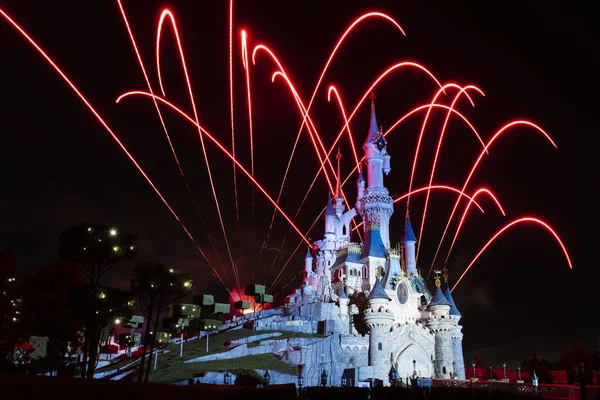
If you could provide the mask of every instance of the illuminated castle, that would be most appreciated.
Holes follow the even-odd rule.
[[[390,218],[394,211],[394,203],[384,184],[384,178],[391,170],[386,140],[377,122],[374,101],[372,97],[369,132],[363,147],[365,155],[366,181],[361,170],[358,175],[356,201],[354,207],[347,209],[341,196],[339,169],[339,153],[337,184],[333,199],[329,197],[325,214],[325,232],[322,240],[315,241],[305,255],[305,276],[302,286],[287,297],[285,308],[289,320],[288,325],[303,327],[311,326],[332,339],[320,343],[318,349],[308,346],[302,349],[302,360],[308,385],[317,384],[320,373],[325,369],[333,383],[344,377],[354,383],[378,380],[387,385],[392,367],[403,380],[410,376],[465,379],[460,320],[461,316],[452,298],[445,273],[443,286],[438,273],[433,296],[417,269],[415,253],[416,240],[409,217],[406,222],[402,244],[392,247],[390,240]],[[350,242],[351,222],[359,214],[363,223],[363,244]]]

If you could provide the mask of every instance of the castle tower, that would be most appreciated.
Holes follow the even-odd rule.
[[[349,317],[348,311],[349,299],[343,287],[339,297],[338,298],[339,310],[340,308],[339,314],[342,321],[347,321],[348,315]]]
[[[436,291],[428,307],[430,314],[427,318],[426,325],[435,334],[435,360],[434,365],[435,377],[442,378],[450,378],[450,375],[453,371],[453,356],[452,335],[456,327],[456,322],[451,320],[449,314],[451,306],[440,288],[441,284],[439,276],[439,271],[436,271]]]
[[[365,154],[365,164],[367,167],[367,188],[365,193],[358,204],[359,212],[364,222],[365,235],[370,226],[374,224],[379,226],[380,234],[383,242],[387,249],[390,247],[389,233],[389,222],[390,218],[393,213],[393,201],[384,185],[383,178],[384,173],[387,175],[390,171],[390,157],[386,150],[387,144],[382,131],[378,126],[375,113],[374,94],[371,94],[371,112],[369,133],[363,147]],[[360,191],[360,177],[359,179],[359,193]]]
[[[309,276],[312,271],[313,263],[313,259],[310,246],[309,246],[307,250],[307,252],[305,256],[305,270],[304,272],[305,276],[305,280],[307,280]]]
[[[380,280],[376,279],[374,286],[367,298],[368,306],[364,313],[364,320],[370,331],[369,338],[369,365],[376,367],[376,374],[380,379],[384,379],[389,371],[390,367],[389,362],[390,353],[389,338],[388,338],[391,326],[394,320],[394,316],[390,307],[390,299],[383,288]]]
[[[411,222],[410,217],[408,217],[406,222],[405,233],[403,241],[404,248],[405,262],[406,272],[408,276],[418,276],[415,252],[416,238],[414,234]]]
[[[342,192],[341,187],[340,163],[342,157],[339,147],[338,152],[336,156],[337,162],[337,169],[336,190],[334,199],[335,203],[334,208],[336,216],[339,218],[341,218],[344,212],[345,207],[343,204]]]
[[[444,272],[444,287],[443,292],[450,305],[449,315],[451,320],[456,324],[456,326],[451,335],[453,360],[453,371],[458,379],[465,379],[465,369],[463,351],[462,343],[463,337],[462,330],[462,326],[457,323],[460,321],[461,315],[453,299],[448,281],[447,269],[444,267],[443,274]]]

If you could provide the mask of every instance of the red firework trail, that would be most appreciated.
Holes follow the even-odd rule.
[[[170,148],[175,160],[189,196],[191,197],[195,210],[200,220],[204,230],[224,274],[226,279],[229,279],[229,277],[211,237],[207,230],[203,219],[194,197],[189,186],[187,179],[180,164],[179,160],[173,145],[157,101],[153,97],[153,102]],[[121,0],[117,0],[125,25],[139,64],[150,93],[154,94],[154,92],[147,73],[140,53],[123,6]]]
[[[566,259],[569,267],[572,271],[573,266],[567,250],[562,240],[552,227],[542,220],[532,217],[524,217],[513,221],[506,225],[495,234],[485,245],[467,267],[463,273],[454,285],[451,290],[452,291],[456,288],[465,275],[471,268],[473,265],[486,249],[503,233],[510,228],[518,224],[528,222],[534,223],[540,225],[552,234],[559,244]]]
[[[340,131],[325,158],[329,160],[331,153],[345,130],[347,130],[352,119],[362,104],[380,81],[394,70],[404,67],[414,67],[424,72],[429,76],[441,87],[442,86],[435,76],[426,68],[417,63],[411,62],[400,62],[390,67],[376,78],[376,79],[364,94],[355,107],[353,111]],[[315,180],[314,178],[313,181],[298,209],[301,209],[314,184]],[[317,175],[324,169],[324,163],[321,163],[320,169],[318,170]]]
[[[0,13],[8,23],[14,27],[36,50],[54,69],[75,93],[86,106],[98,121],[107,131],[138,170],[149,184],[181,226],[187,235],[195,245],[204,259],[211,267],[216,276],[228,291],[230,291],[218,273],[211,264],[205,253],[195,240],[187,228],[159,190],[158,189],[147,174],[104,120],[93,106],[69,78],[57,65],[50,57],[25,30],[12,19],[4,10],[0,8]]]
[[[485,188],[481,188],[476,191],[467,205],[461,218],[449,249],[447,255],[446,259],[444,264],[446,264],[448,260],[458,235],[473,201],[481,194],[485,193],[492,199],[500,211],[503,216],[506,216],[505,212],[496,196],[489,190]]]
[[[431,190],[444,190],[454,192],[458,194],[458,198],[465,197],[477,206],[482,213],[484,213],[483,209],[474,199],[474,197],[469,196],[463,191],[457,189],[457,188],[445,185],[430,185],[414,190],[394,199],[394,203],[410,198],[411,195]],[[353,230],[358,228],[360,226],[364,224],[362,222],[356,226]]]
[[[530,126],[540,133],[551,143],[553,147],[558,148],[550,136],[539,126],[531,122],[523,120],[516,120],[505,125],[493,135],[486,145],[473,165],[467,178],[463,186],[462,191],[465,191],[480,162],[491,146],[503,133],[508,131],[512,127],[520,125]],[[428,279],[433,268],[433,266],[438,255],[442,244],[452,219],[461,200],[459,197],[455,203],[439,243],[430,268],[427,279]]]
[[[347,118],[343,102],[338,91],[335,86],[331,85],[328,91],[328,95],[327,99],[330,101],[331,93],[333,92],[338,101],[341,113],[344,120],[345,124],[348,128],[347,130],[351,148],[354,156],[357,168],[360,168],[360,163],[356,149],[356,147],[350,127],[348,123],[348,118]]]
[[[230,95],[230,105],[231,127],[232,154],[235,158],[234,112],[234,92],[233,69],[233,18],[234,0],[230,0],[229,7],[229,73]],[[234,162],[233,164],[233,170],[234,192],[236,212],[236,218],[238,222],[238,230],[239,228],[239,209],[237,187],[236,167]]]
[[[302,129],[306,123],[307,118],[309,118],[309,111],[325,74],[337,51],[346,38],[359,23],[371,18],[381,18],[390,22],[405,36],[405,33],[399,24],[392,18],[385,14],[377,12],[371,12],[363,15],[356,19],[346,30],[340,38],[331,53],[322,71],[318,81],[314,89],[312,94],[304,116],[303,121],[297,134],[296,138],[287,167],[285,172],[277,199],[277,202],[279,202],[287,177],[290,166],[294,156],[296,147],[301,134]],[[267,236],[261,248],[262,251],[270,235],[275,214],[273,214]],[[278,65],[281,71],[284,71],[281,65],[272,52],[265,47],[264,49],[269,52]],[[253,64],[255,61],[255,54],[259,47],[258,45],[253,52]],[[310,187],[313,188],[314,180]]]
[[[248,62],[247,41],[247,34],[245,30],[242,30],[241,33],[242,63],[245,71],[246,79],[247,93],[248,115],[249,132],[250,144],[251,166],[251,172],[253,178],[254,176],[254,157],[253,134],[252,111],[251,95],[250,76],[250,66]],[[254,198],[254,189],[252,189],[252,220],[254,220],[255,201]]]
[[[156,59],[158,75],[162,94],[166,96],[162,81],[162,77],[160,65],[160,47],[162,28],[166,17],[171,22],[171,26],[174,32],[177,45],[189,95],[195,121],[198,128],[198,132],[206,165],[212,192],[216,207],[231,265],[236,281],[238,288],[240,288],[239,275],[237,268],[233,259],[218,199],[206,150],[202,133],[201,134],[197,110],[190,79],[187,69],[187,65],[184,54],[175,18],[170,9],[164,9],[161,14],[158,24],[156,40]]]
[[[168,106],[178,113],[191,123],[197,126],[203,135],[210,139],[226,156],[236,163],[236,165],[267,198],[308,245],[310,245],[310,242],[288,216],[271,197],[265,189],[252,176],[241,163],[238,162],[232,155],[217,139],[201,126],[196,124],[194,120],[182,110],[165,99],[147,92],[139,91],[130,91],[119,96],[116,101],[117,104],[123,99],[130,96],[137,95],[148,97],[154,97],[160,102]]]
[[[432,165],[429,183],[430,186],[433,182],[436,166],[447,125],[451,114],[450,110],[454,109],[456,103],[462,94],[468,95],[466,91],[470,89],[475,90],[483,96],[485,95],[480,89],[475,86],[469,85],[470,86],[460,87],[459,91],[454,98],[448,111],[442,128],[440,132],[438,143]],[[430,193],[428,190],[426,195],[419,233],[419,237],[417,242],[417,246],[415,259],[417,263],[419,254],[421,240],[423,233],[426,219],[428,202]],[[470,103],[474,106],[474,103],[469,96]],[[484,148],[485,146],[484,142],[479,138]],[[408,218],[408,203],[407,205],[407,220]],[[435,103],[435,97],[432,102]],[[423,127],[425,127],[425,121]],[[438,92],[438,94],[442,92]]]

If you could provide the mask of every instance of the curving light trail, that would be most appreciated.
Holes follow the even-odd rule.
[[[242,29],[241,35],[242,63],[245,71],[247,91],[248,119],[249,133],[250,145],[251,167],[251,174],[254,178],[254,151],[253,134],[252,111],[251,93],[250,78],[250,66],[248,62],[248,57],[247,44],[248,40],[246,31]],[[254,221],[255,202],[254,195],[254,189],[252,189],[252,198],[251,202],[252,212],[252,221]]]
[[[94,107],[70,79],[32,37],[3,10],[0,7],[0,13],[4,19],[24,37],[36,50],[53,68],[85,105],[103,127],[111,136],[125,154],[143,176],[183,229],[186,234],[192,241],[204,259],[211,267],[216,276],[229,292],[229,289],[218,273],[211,264],[208,258],[185,225],[150,178],[144,170],[135,159],[118,137],[101,116]]]
[[[160,102],[168,106],[182,116],[189,122],[195,125],[200,129],[201,133],[211,140],[226,156],[236,163],[236,165],[250,180],[265,196],[282,215],[307,244],[311,244],[304,235],[284,211],[279,206],[266,191],[242,164],[238,162],[226,148],[212,135],[206,130],[195,122],[193,118],[192,118],[179,108],[165,99],[147,92],[139,91],[130,91],[119,96],[116,101],[118,103],[125,98],[136,95],[155,98]]]
[[[516,225],[527,222],[534,223],[540,225],[553,235],[561,248],[570,269],[574,269],[567,250],[562,240],[552,227],[542,220],[532,217],[524,217],[513,221],[506,225],[495,234],[485,245],[470,263],[454,285],[451,290],[452,291],[455,289],[466,274],[477,260],[494,241],[507,230]]]
[[[523,120],[516,120],[518,121],[513,121],[505,125],[496,132],[488,142],[473,165],[463,186],[462,191],[465,191],[471,179],[484,156],[495,141],[511,128],[517,126],[522,125],[531,127],[540,133],[551,143],[553,147],[557,148],[557,146],[548,133],[547,133],[539,126],[531,122]],[[428,275],[429,277],[436,259],[439,253],[442,244],[452,219],[457,209],[461,199],[459,198],[455,203],[452,211],[450,215],[434,256]]]
[[[160,47],[163,24],[166,18],[171,24],[175,37],[182,67],[185,78],[189,96],[193,112],[195,122],[198,129],[198,133],[200,140],[207,169],[210,184],[227,250],[233,272],[237,283],[238,289],[241,287],[239,279],[239,274],[231,252],[228,237],[223,220],[210,165],[199,122],[198,115],[190,79],[187,69],[187,65],[184,54],[175,18],[172,12],[168,9],[164,9],[161,14],[158,24],[156,40],[156,60],[160,86],[164,98],[166,95],[162,81],[162,77],[160,65]]]
[[[233,67],[233,20],[234,16],[233,12],[234,8],[234,0],[230,0],[229,5],[229,72],[230,106],[231,132],[232,154],[235,159],[235,151],[234,106],[234,90]],[[236,218],[238,222],[238,229],[239,227],[239,207],[237,187],[237,179],[235,162],[233,164],[233,172],[234,192],[236,212]]]
[[[471,89],[478,92],[480,95],[485,96],[483,92],[477,87],[472,85],[462,87],[458,86],[459,91],[454,98],[448,111],[440,133],[435,155],[433,159],[431,172],[430,176],[429,185],[433,183],[437,162],[448,123],[451,114],[451,110],[455,108],[456,103],[462,94],[465,94],[468,98],[467,90]],[[417,263],[419,254],[421,239],[423,234],[426,218],[430,192],[427,190],[422,216],[417,245],[415,258]],[[422,134],[426,124],[429,111],[428,112],[421,133]],[[406,214],[408,220],[409,205],[407,201]],[[440,89],[432,102],[435,103],[437,96],[441,93]],[[479,136],[478,138],[484,148],[485,144]],[[473,100],[469,97],[470,103],[474,106]],[[415,161],[416,159],[417,153],[415,153]],[[411,184],[412,182],[412,174],[411,176]],[[411,188],[409,184],[409,190]],[[419,139],[420,142],[421,137]]]
[[[332,94],[330,93],[334,93],[339,105],[342,116],[345,124],[348,128],[347,130],[351,148],[353,152],[353,154],[357,168],[360,168],[360,163],[356,149],[356,147],[350,127],[348,123],[348,119],[345,110],[343,102],[339,93],[335,86],[331,85],[328,90],[328,94],[327,98],[329,102]]]
[[[444,264],[446,264],[448,260],[458,235],[465,220],[468,212],[475,198],[476,198],[481,194],[485,194],[492,199],[503,216],[507,216],[502,206],[497,198],[491,191],[486,188],[480,188],[473,194],[472,198],[467,205],[464,211],[459,223],[453,239],[447,254],[447,256]]]
[[[431,185],[419,188],[405,194],[394,199],[394,203],[407,199],[412,195],[424,192],[431,190],[444,190],[454,192],[458,194],[458,198],[465,197],[478,207],[478,208],[483,214],[484,212],[483,208],[475,201],[474,197],[468,195],[463,191],[459,190],[455,187],[444,185]],[[353,230],[357,229],[360,226],[364,224],[361,221]]]
[[[153,102],[170,148],[189,196],[191,197],[194,208],[198,216],[211,246],[223,271],[225,278],[230,279],[224,266],[210,234],[208,232],[202,216],[199,209],[195,198],[192,193],[186,177],[184,173],[173,145],[161,112],[156,99],[153,98]],[[121,0],[117,0],[124,22],[140,67],[150,93],[154,95],[154,92],[147,73],[140,53],[132,31],[125,11]]]

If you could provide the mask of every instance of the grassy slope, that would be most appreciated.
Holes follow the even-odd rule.
[[[246,329],[228,331],[215,335],[211,335],[209,339],[209,351],[206,353],[206,339],[194,340],[183,344],[183,357],[179,358],[180,344],[169,344],[165,349],[170,352],[158,355],[158,367],[156,371],[151,371],[149,381],[159,383],[167,383],[192,378],[196,374],[209,371],[240,370],[266,369],[289,374],[297,375],[297,368],[274,358],[268,354],[243,357],[230,360],[219,360],[186,364],[184,361],[204,355],[224,352],[228,350],[224,343],[260,334],[278,332],[282,334],[269,339],[279,340],[304,337],[320,338],[322,335],[298,333],[283,331],[254,331]],[[136,376],[135,372],[130,376]]]

